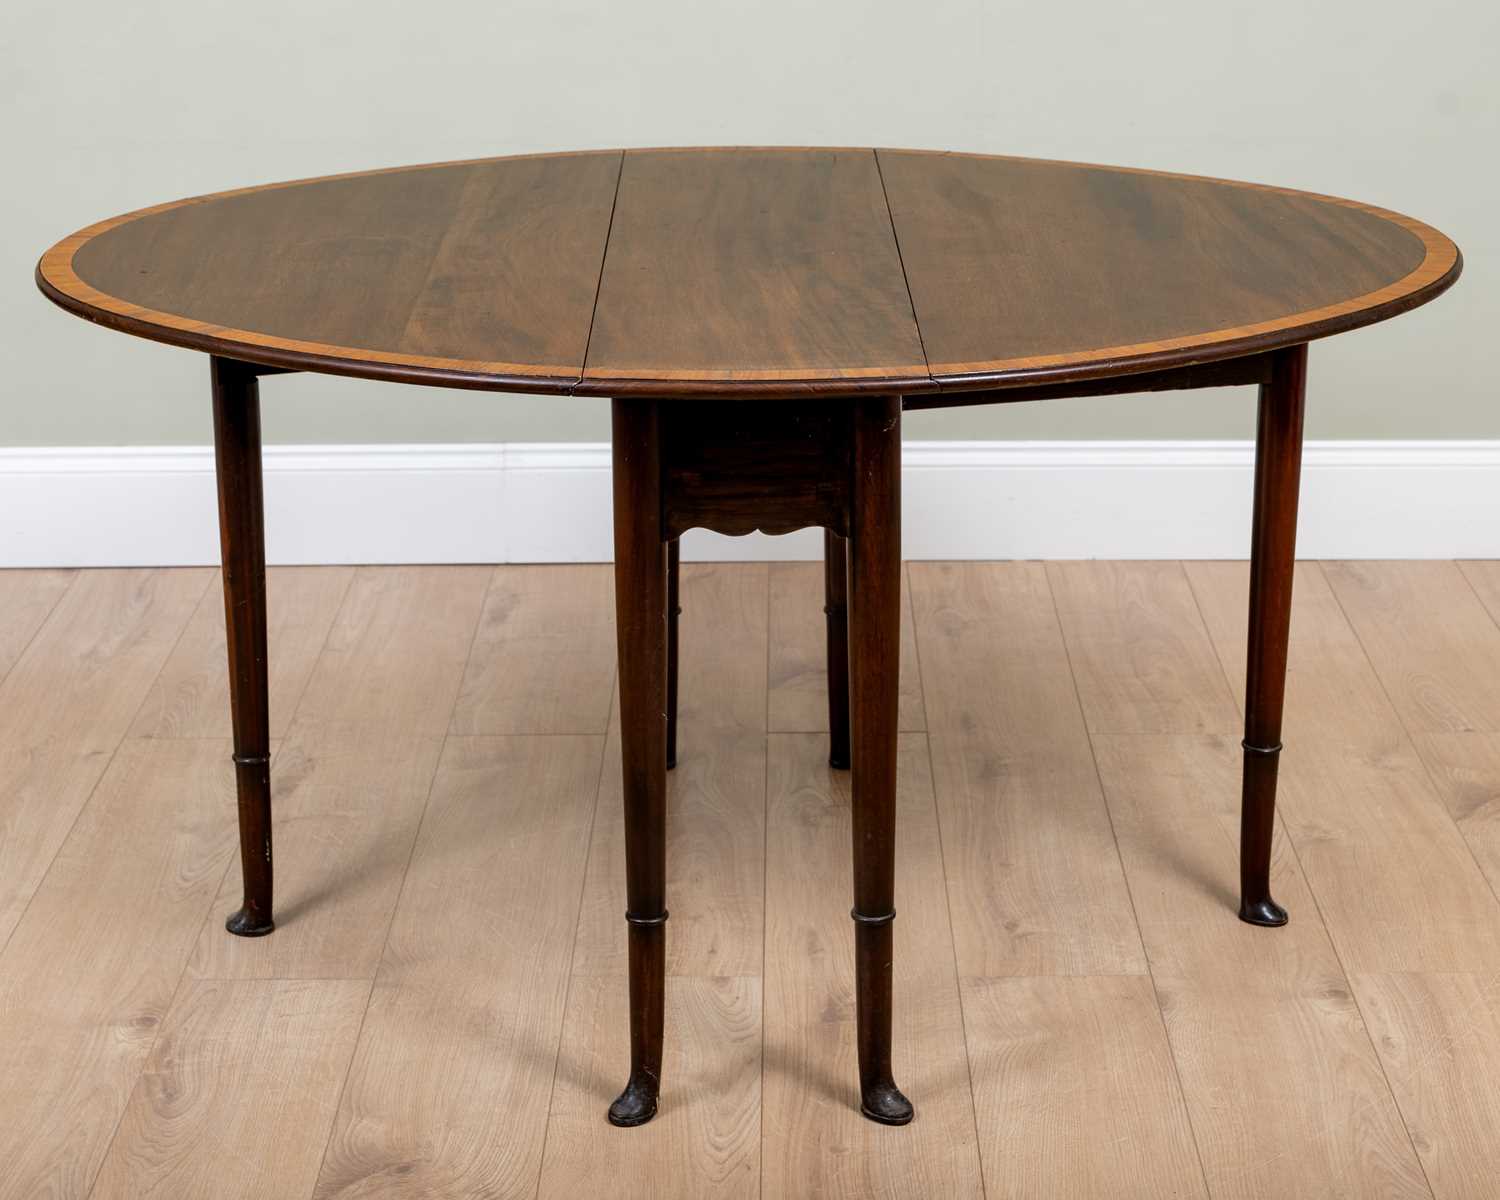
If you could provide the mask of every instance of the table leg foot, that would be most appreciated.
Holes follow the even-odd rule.
[[[886,1080],[862,1088],[861,1111],[866,1118],[881,1124],[898,1126],[910,1123],[914,1115],[913,1105],[892,1081]]]
[[[1268,896],[1255,900],[1242,900],[1238,916],[1241,920],[1249,924],[1265,927],[1277,927],[1287,924],[1288,914],[1286,910]]]
[[[226,930],[232,934],[243,937],[257,937],[264,936],[274,931],[276,925],[270,915],[262,915],[241,907],[226,920]]]
[[[659,1080],[647,1072],[634,1073],[623,1091],[611,1105],[608,1111],[608,1122],[618,1127],[633,1127],[647,1123],[656,1115],[659,1091]]]

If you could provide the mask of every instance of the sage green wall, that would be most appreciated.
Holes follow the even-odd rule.
[[[96,218],[170,198],[263,181],[384,165],[547,149],[622,145],[765,143],[936,146],[1136,165],[1266,181],[1356,197],[1417,215],[1450,233],[1466,251],[1467,275],[1448,298],[1393,323],[1314,347],[1309,436],[1328,438],[1500,438],[1490,340],[1499,337],[1500,7],[1492,0],[1049,0],[927,0],[897,4],[831,0],[581,2],[577,0],[234,0],[7,0],[0,43],[0,126],[8,168],[0,205],[0,445],[203,444],[209,437],[203,357],[97,330],[45,304],[29,279],[36,257],[51,241]],[[296,375],[266,385],[267,439],[286,442],[598,440],[608,436],[604,403],[417,389]],[[1252,407],[1240,392],[1067,402],[912,417],[907,433],[920,438],[1248,437]]]

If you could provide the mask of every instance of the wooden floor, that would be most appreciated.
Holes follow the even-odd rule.
[[[1241,563],[911,564],[903,672],[896,988],[896,1072],[919,1114],[907,1129],[876,1127],[856,1115],[847,775],[826,768],[820,567],[814,564],[685,566],[681,750],[670,799],[667,1057],[661,1116],[637,1131],[610,1128],[603,1110],[626,1076],[625,923],[611,583],[608,567],[288,569],[271,572],[271,681],[279,930],[267,940],[235,940],[222,930],[238,891],[220,593],[212,570],[0,573],[0,1197],[940,1197],[1494,1197],[1500,1182],[1500,563],[1305,563],[1298,568],[1275,889],[1293,920],[1276,932],[1234,918],[1246,569]]]

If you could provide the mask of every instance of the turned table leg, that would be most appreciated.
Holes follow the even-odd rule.
[[[666,587],[667,653],[666,706],[667,729],[666,738],[666,767],[669,771],[676,766],[679,659],[680,578],[680,538],[671,538],[667,544],[667,583]]]
[[[1271,896],[1269,883],[1293,578],[1302,439],[1307,347],[1303,344],[1273,353],[1268,380],[1261,386],[1257,434],[1250,580],[1241,835],[1241,919],[1253,924],[1278,927],[1287,921],[1287,913]]]
[[[849,637],[858,650],[851,659],[852,804],[857,1033],[862,1113],[885,1124],[905,1124],[913,1118],[913,1106],[895,1085],[891,1069],[895,826],[897,754],[900,590],[900,399],[884,398],[860,402],[854,409],[850,509]]]
[[[849,695],[849,637],[847,604],[848,588],[848,571],[847,540],[830,530],[825,530],[824,554],[827,676],[830,742],[829,765],[837,769],[848,769],[850,765]]]
[[[243,886],[243,906],[225,922],[231,934],[257,937],[273,931],[272,902],[273,879],[269,741],[267,637],[261,448],[258,385],[253,367],[213,356],[211,370],[222,567]]]
[[[621,1126],[641,1125],[655,1115],[659,1093],[664,1027],[665,929],[666,738],[667,552],[662,523],[659,411],[655,400],[615,400],[612,405],[615,574],[625,828],[631,1063],[628,1085],[608,1110],[611,1123]]]

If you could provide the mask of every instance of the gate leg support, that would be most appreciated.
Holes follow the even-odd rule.
[[[848,540],[825,529],[825,599],[827,675],[830,740],[829,765],[836,769],[848,769],[850,765],[849,691],[849,634],[847,605],[848,587]]]
[[[676,767],[677,752],[679,652],[680,584],[680,539],[674,538],[667,543],[667,699],[666,769],[670,770]]]

